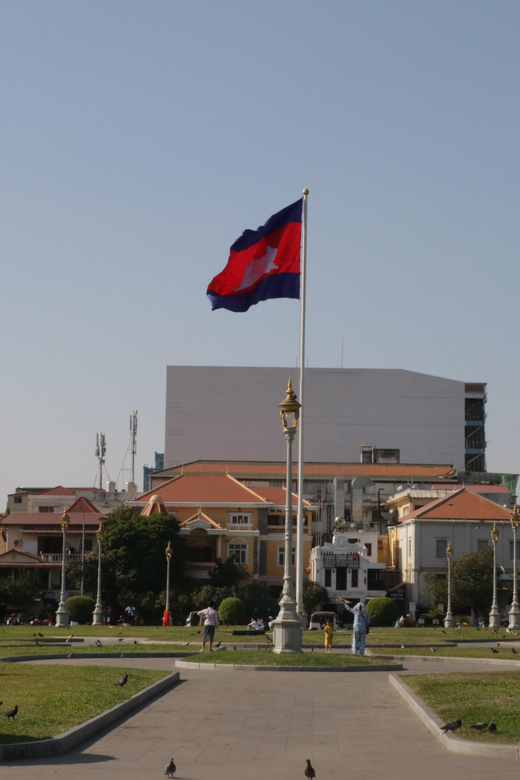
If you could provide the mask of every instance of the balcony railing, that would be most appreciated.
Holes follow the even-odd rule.
[[[216,564],[211,562],[187,562],[185,568],[186,573],[208,573],[214,569]]]
[[[63,557],[61,553],[51,553],[47,554],[43,554],[40,559],[44,562],[53,563],[62,563]],[[66,562],[73,559],[81,558],[81,553],[67,553],[65,557]]]
[[[285,525],[281,525],[275,526],[270,525],[267,529],[268,534],[285,534]],[[297,532],[297,528],[294,524],[292,530],[294,536]],[[308,534],[307,526],[304,526],[304,534]]]

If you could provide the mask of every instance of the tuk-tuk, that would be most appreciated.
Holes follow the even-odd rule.
[[[333,623],[334,630],[339,630],[340,626],[338,622],[337,616],[335,612],[331,611],[323,611],[319,612],[316,612],[311,615],[309,626],[309,630],[323,630],[327,620],[331,620]]]

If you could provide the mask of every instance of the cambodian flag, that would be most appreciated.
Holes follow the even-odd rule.
[[[231,247],[229,259],[225,269],[214,278],[208,287],[207,294],[213,309],[223,308],[236,312],[244,312],[257,303],[272,298],[300,298],[300,257],[303,198],[270,217],[263,227],[259,227],[256,231],[246,230]]]

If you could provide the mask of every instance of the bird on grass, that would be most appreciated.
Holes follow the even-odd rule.
[[[480,722],[471,726],[471,728],[476,730],[479,731],[483,731],[487,729],[492,725],[495,725],[493,719],[489,722]],[[496,730],[496,725],[495,728]]]
[[[494,648],[490,648],[492,653],[494,654],[498,654],[499,652],[498,650]]]
[[[137,645],[138,643],[138,641],[136,640],[134,640],[134,645]]]
[[[122,687],[127,684],[128,678],[128,674],[125,674],[121,679],[114,683],[115,686],[119,686]]]
[[[497,628],[493,630],[492,633],[492,634],[496,635],[494,634],[498,634],[498,628]]]
[[[74,653],[71,653],[66,656],[66,657],[70,659],[71,658],[73,657]]]
[[[18,712],[18,705],[15,705],[15,707],[11,709],[4,712],[0,713],[3,716],[7,717],[8,719],[12,718],[14,720],[16,715]]]
[[[489,724],[488,729],[489,732],[494,733],[497,731],[497,727],[493,719],[492,719]]]
[[[432,652],[436,652],[436,648],[432,646],[430,646],[431,653]]]
[[[313,768],[309,759],[307,759],[307,765],[304,773],[306,777],[309,780],[313,780],[316,776],[316,774],[314,768]]]
[[[190,645],[190,641],[188,641],[182,644],[184,645],[182,646],[186,647]]]
[[[95,645],[99,647],[103,646],[102,645],[101,641],[98,638],[95,642]]]
[[[401,646],[401,649],[405,649],[405,645],[403,643]]]
[[[442,730],[446,733],[451,732],[455,732],[462,725],[462,721],[461,719],[457,719],[457,720],[448,723],[441,727],[441,731]]]
[[[169,777],[174,777],[174,775],[176,771],[176,766],[172,757],[167,765],[166,765],[164,774],[168,776]]]
[[[510,648],[512,649],[512,653],[515,654],[517,654],[517,652],[515,648],[514,647]]]
[[[44,635],[42,633],[38,632],[38,636],[40,637],[44,637]]]

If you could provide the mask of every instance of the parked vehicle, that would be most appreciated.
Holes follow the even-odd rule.
[[[336,613],[331,611],[322,611],[320,612],[316,612],[312,614],[310,619],[309,626],[309,630],[323,630],[324,627],[327,620],[332,620],[333,624],[334,630],[339,630],[340,626],[337,617]]]

